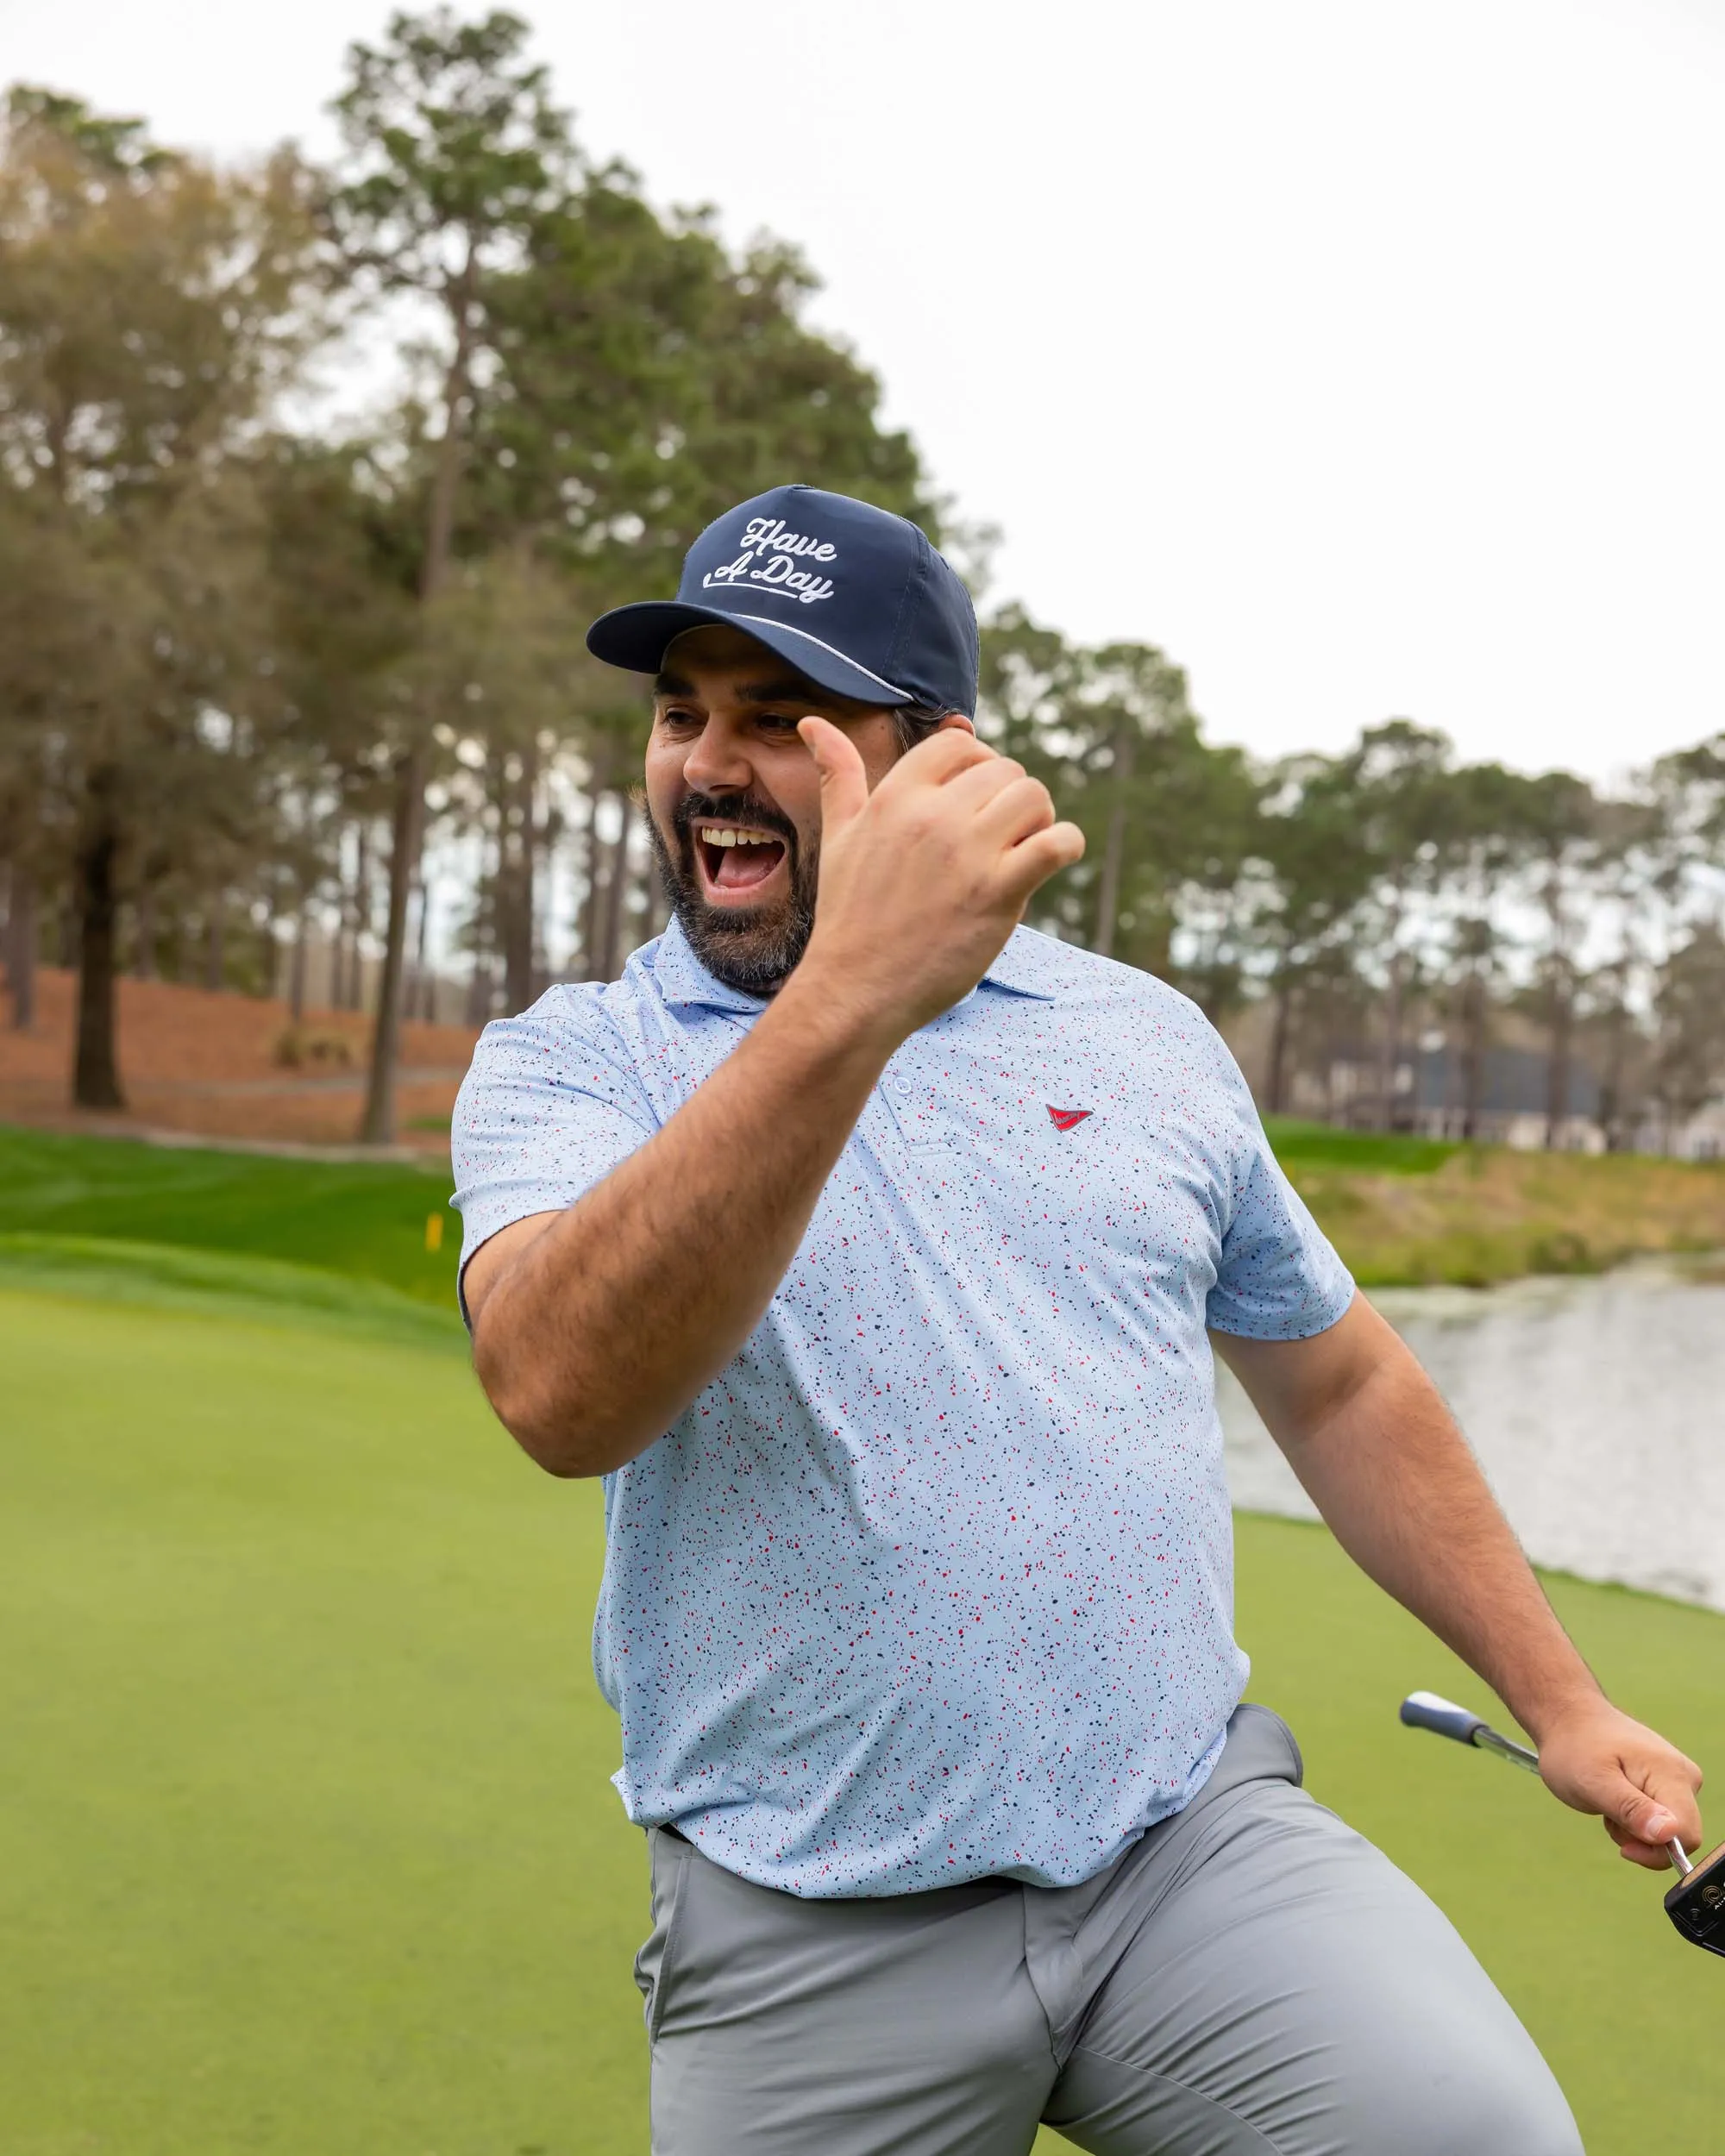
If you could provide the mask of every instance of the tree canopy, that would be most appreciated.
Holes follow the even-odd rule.
[[[354,44],[333,103],[342,147],[326,170],[291,151],[227,168],[156,140],[147,123],[39,85],[12,88],[0,124],[0,838],[14,1019],[28,1024],[35,955],[55,944],[80,974],[76,1099],[94,1106],[124,1099],[114,984],[122,968],[306,994],[308,950],[327,952],[326,993],[374,1013],[365,1137],[391,1137],[398,1027],[459,965],[470,1019],[520,1007],[559,975],[610,975],[663,918],[634,802],[641,711],[632,684],[585,654],[585,624],[616,599],[671,590],[689,542],[729,504],[795,478],[862,497],[940,532],[940,498],[863,359],[809,320],[816,279],[792,246],[768,234],[733,248],[712,211],[656,206],[629,169],[589,157],[518,15],[393,14],[377,39]],[[1441,1056],[1447,1128],[1484,1128],[1491,1056],[1507,1042],[1543,1062],[1545,1128],[1559,1143],[1584,1071],[1612,1143],[1682,1125],[1725,1087],[1717,984],[1725,870],[1725,735],[1658,761],[1615,788],[1459,760],[1445,735],[1401,717],[1366,728],[1346,749],[1262,762],[1208,736],[1178,659],[1146,640],[1083,645],[1009,603],[984,619],[980,729],[1044,780],[1089,840],[1085,862],[1038,895],[1034,925],[1169,979],[1258,1047],[1264,1100],[1392,1125],[1412,1114],[1408,1070]],[[347,338],[387,357],[387,389],[360,418],[338,419],[323,387]]]

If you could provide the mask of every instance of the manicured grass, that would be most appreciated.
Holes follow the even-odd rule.
[[[1323,1164],[1382,1174],[1423,1175],[1433,1173],[1461,1149],[1458,1144],[1408,1136],[1352,1130],[1286,1117],[1266,1116],[1265,1129],[1278,1159],[1284,1166]]]
[[[95,1238],[0,1232],[0,1288],[51,1292],[98,1302],[279,1322],[304,1317],[351,1337],[392,1340],[466,1353],[467,1338],[454,1304],[424,1300],[375,1280],[235,1252]]]
[[[275,1325],[0,1292],[0,1713],[7,1760],[0,1814],[0,1934],[7,1942],[0,2074],[6,2156],[474,2156],[637,2154],[645,2062],[629,1965],[644,1907],[639,1844],[606,1784],[617,1738],[587,1670],[586,1639],[601,1540],[596,1489],[553,1483],[521,1459],[450,1356],[347,1338],[301,1318]]]
[[[646,2059],[629,1961],[645,1927],[642,1849],[608,1786],[618,1736],[588,1673],[586,1638],[602,1551],[598,1489],[541,1477],[493,1425],[461,1364],[440,1348],[344,1334],[303,1294],[266,1319],[0,1288],[0,1710],[7,1764],[0,1813],[0,1934],[8,1944],[0,2061],[7,2156],[641,2156]],[[1546,2046],[1579,2112],[1591,2156],[1707,2156],[1725,2110],[1725,1967],[1680,1946],[1659,1910],[1659,1883],[1615,1859],[1596,1825],[1565,1814],[1523,1777],[1396,1725],[1396,1700],[1420,1683],[1484,1704],[1478,1684],[1346,1565],[1321,1530],[1245,1519],[1239,1532],[1240,1632],[1258,1659],[1252,1694],[1288,1712],[1306,1748],[1311,1786],[1385,1846],[1449,1909]],[[1725,1758],[1725,1620],[1645,1598],[1556,1582],[1560,1608],[1622,1698],[1707,1760]]]
[[[446,1206],[451,1187],[447,1169],[387,1163],[331,1163],[57,1135],[0,1125],[0,1232],[91,1238],[236,1252],[380,1281],[410,1296],[453,1309],[461,1222]],[[441,1249],[427,1250],[427,1223],[435,1216],[443,1231]]]

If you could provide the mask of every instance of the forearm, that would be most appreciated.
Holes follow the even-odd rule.
[[[1302,1432],[1281,1435],[1289,1462],[1341,1545],[1368,1575],[1421,1620],[1485,1679],[1537,1741],[1552,1720],[1599,1689],[1554,1614],[1473,1457],[1435,1388],[1408,1351],[1383,1326],[1388,1340],[1364,1377]]]
[[[895,1041],[838,1014],[816,985],[792,980],[736,1050],[663,1128],[522,1250],[491,1288],[475,1325],[475,1367],[499,1415],[533,1457],[554,1473],[577,1476],[609,1472],[651,1444],[736,1353],[759,1321],[803,1237],[814,1206]]]
[[[1690,1847],[1700,1841],[1699,1768],[1663,1739],[1611,1706],[1558,1621],[1443,1401],[1409,1351],[1362,1295],[1328,1332],[1292,1343],[1214,1338],[1337,1539],[1361,1568],[1453,1649],[1493,1688],[1537,1743],[1546,1786],[1577,1809],[1600,1814],[1626,1856],[1653,1869],[1666,1864],[1665,1844],[1677,1834]]]

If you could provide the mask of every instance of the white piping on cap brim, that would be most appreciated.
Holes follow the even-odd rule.
[[[847,654],[815,636],[792,624],[771,618],[741,613],[731,613],[729,610],[715,609],[715,612],[724,613],[726,618],[771,626],[777,631],[799,636],[840,660],[894,697],[906,704],[916,700],[910,693],[885,680],[853,659]]]

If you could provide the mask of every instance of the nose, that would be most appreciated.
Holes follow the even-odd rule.
[[[755,776],[741,733],[718,713],[711,713],[689,748],[683,768],[684,782],[692,790],[712,794],[749,791]]]

